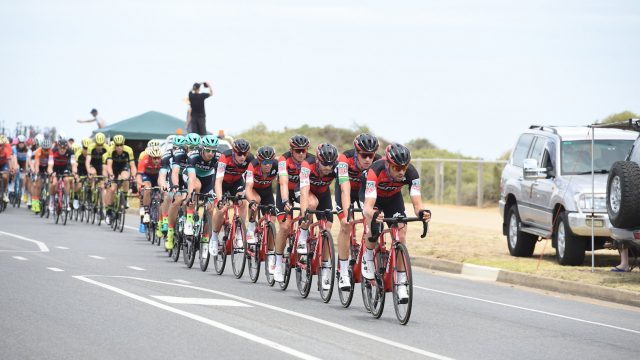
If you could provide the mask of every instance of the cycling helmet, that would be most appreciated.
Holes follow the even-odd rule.
[[[379,147],[378,141],[376,137],[367,133],[363,133],[356,136],[353,143],[356,150],[360,152],[372,153],[377,151]]]
[[[50,139],[49,139],[46,138],[41,141],[41,148],[46,149],[51,149],[52,145],[52,143]]]
[[[309,140],[306,136],[302,135],[294,135],[289,139],[289,143],[291,148],[305,148],[309,147]]]
[[[123,135],[115,135],[113,138],[113,142],[116,146],[123,145],[124,145],[125,141],[125,139]]]
[[[273,159],[275,156],[275,151],[272,147],[268,146],[261,146],[257,151],[257,157],[259,161],[269,160]]]
[[[0,133],[0,145],[3,145],[7,143],[7,139],[5,135],[1,135]]]
[[[147,144],[147,147],[160,146],[160,141],[155,139],[151,139],[153,140],[149,140]]]
[[[26,145],[28,146],[32,146],[34,143],[34,139],[30,138],[29,137],[26,141]]]
[[[91,139],[89,138],[84,138],[82,141],[82,147],[88,148],[91,144]]]
[[[58,140],[57,143],[58,146],[61,147],[67,146],[68,144],[67,140],[63,138],[62,138]]]
[[[104,145],[106,139],[104,134],[102,133],[96,133],[95,137],[95,141],[96,145]]]
[[[248,153],[251,147],[250,142],[244,139],[236,139],[233,143],[233,148],[236,153]]]
[[[18,143],[18,142],[17,138],[13,138],[11,142],[13,146],[14,145],[17,145]]]
[[[186,137],[182,135],[176,135],[173,139],[172,144],[176,147],[183,147],[186,143]]]
[[[165,143],[168,144],[172,144],[173,142],[173,140],[176,135],[172,135],[174,134],[167,136],[166,141]]]
[[[22,143],[26,142],[26,137],[23,135],[18,135],[17,138],[18,143]]]
[[[186,142],[188,146],[192,147],[196,147],[200,145],[201,139],[200,135],[196,133],[189,133],[186,138]]]
[[[217,148],[218,144],[218,140],[217,136],[211,135],[205,135],[205,136],[201,138],[201,144],[203,147],[210,148]]]
[[[146,149],[146,153],[151,157],[157,158],[162,156],[162,151],[159,146],[151,146]]]
[[[78,151],[83,148],[82,147],[81,144],[75,143],[71,146],[71,148],[74,153]]]
[[[411,157],[410,150],[405,146],[398,143],[395,143],[388,145],[385,151],[386,160],[392,164],[400,166],[405,166],[409,164]]]
[[[317,146],[316,151],[316,157],[319,162],[324,165],[334,165],[338,157],[338,150],[334,145],[326,143],[322,143]]]

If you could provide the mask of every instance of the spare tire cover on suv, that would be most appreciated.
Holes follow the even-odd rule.
[[[618,161],[613,164],[607,182],[607,209],[611,224],[616,227],[621,228],[631,228],[640,226],[640,166],[636,163],[632,161]]]

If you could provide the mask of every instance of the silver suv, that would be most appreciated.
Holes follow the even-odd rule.
[[[521,135],[502,174],[500,187],[501,191],[500,212],[503,217],[503,233],[506,237],[510,255],[522,257],[532,256],[538,238],[552,239],[552,245],[556,250],[557,261],[563,265],[580,265],[584,262],[585,250],[591,250],[592,223],[595,230],[595,249],[600,249],[611,236],[606,204],[606,191],[607,175],[613,163],[626,157],[638,134],[618,129],[600,129],[595,132],[593,165],[596,177],[591,177],[592,167],[591,153],[592,139],[592,129],[587,127],[533,126]]]

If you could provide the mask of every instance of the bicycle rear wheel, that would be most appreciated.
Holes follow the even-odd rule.
[[[300,254],[296,254],[296,267],[295,271],[296,275],[296,284],[300,294],[305,299],[309,294],[311,285],[312,275],[312,262],[313,260],[312,255],[306,254],[302,255]]]
[[[180,256],[180,252],[182,245],[182,241],[181,234],[177,231],[174,235],[174,244],[173,248],[170,252],[171,259],[175,262],[177,262]]]
[[[61,210],[63,213],[63,225],[65,225],[66,226],[69,215],[68,206],[68,196],[65,194],[62,195],[62,200],[61,204],[62,204]]]
[[[273,286],[275,282],[273,275],[269,269],[269,265],[270,261],[275,265],[275,226],[272,222],[267,227],[267,235],[263,234],[261,241],[265,243],[265,260],[264,264],[265,270],[264,270],[266,281],[269,286]],[[272,243],[274,247],[273,251],[268,248],[269,244],[269,239],[271,239],[271,243]]]
[[[292,262],[293,260],[291,256],[291,253],[293,249],[294,241],[294,236],[290,234],[288,242],[288,250],[286,255],[283,255],[284,277],[284,281],[278,284],[282,291],[286,290],[288,286],[291,276],[292,266],[293,268]]]
[[[60,203],[61,199],[59,198],[59,194],[56,193],[55,197],[54,195],[54,209],[55,215],[54,213],[55,219],[55,224],[58,224],[59,222],[61,210],[60,212]]]
[[[201,271],[205,272],[207,270],[210,258],[210,255],[208,249],[208,242],[202,242],[202,235],[200,241],[199,254],[199,259],[200,267]],[[209,212],[205,209],[204,213],[204,217],[202,223],[201,231],[210,241],[211,233],[211,228],[207,233],[206,230],[208,227],[210,228],[211,221]]]
[[[192,268],[195,259],[195,255],[196,249],[195,250],[196,240],[199,244],[199,239],[193,236],[186,236],[185,238],[184,245],[183,260],[185,264],[188,268]]]
[[[321,237],[322,235],[322,241],[321,254],[318,254],[323,256],[322,260],[319,264],[320,272],[319,270],[318,282],[320,294],[322,299],[324,303],[328,303],[330,301],[335,283],[336,271],[336,266],[333,237],[329,231],[323,231]],[[329,289],[325,290],[322,285],[323,277],[323,272],[330,272],[328,273],[330,285]],[[324,268],[323,263],[328,260],[330,264],[329,268]],[[325,259],[324,255],[327,250],[329,253],[329,259]]]
[[[126,195],[123,191],[120,194],[120,210],[119,217],[120,215],[119,224],[119,232],[123,233],[125,223],[126,213]]]
[[[374,280],[370,280],[371,288],[369,294],[369,301],[371,313],[375,318],[380,318],[383,312],[384,308],[385,300],[384,277],[384,270],[383,257],[381,252],[377,252],[374,258],[374,262],[376,271]]]
[[[227,256],[226,253],[226,243],[230,228],[229,224],[224,224],[219,234],[218,247],[218,254],[213,258],[214,262],[214,267],[216,274],[221,275],[223,274],[225,268]]]
[[[240,219],[235,222],[235,235],[236,239],[232,243],[232,248],[231,259],[232,267],[235,277],[239,280],[242,276],[245,268],[246,262],[246,254],[245,250],[246,238],[246,232],[244,224]],[[238,247],[237,240],[239,236],[242,240],[242,245]]]
[[[393,282],[393,289],[392,287],[394,309],[398,320],[402,325],[406,325],[408,322],[411,314],[412,304],[413,287],[411,266],[408,251],[405,245],[398,243],[396,249],[396,266],[393,270],[392,278]],[[397,263],[404,260],[406,280],[402,283],[398,281]],[[404,300],[400,300],[398,296],[398,287],[405,285],[408,294],[408,298]]]

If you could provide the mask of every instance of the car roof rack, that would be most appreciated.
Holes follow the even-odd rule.
[[[546,131],[551,132],[555,134],[557,134],[557,130],[553,127],[540,125],[532,125],[528,128],[531,129],[536,129],[542,131]]]
[[[594,128],[612,128],[626,130],[632,130],[640,132],[640,119],[636,118],[631,118],[624,121],[612,123],[600,124],[589,125]]]

